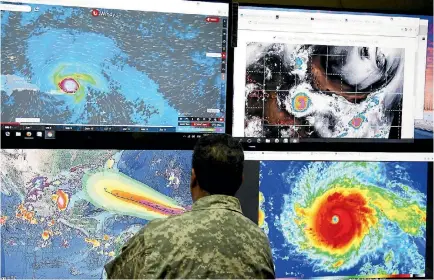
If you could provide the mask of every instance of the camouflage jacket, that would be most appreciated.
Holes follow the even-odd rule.
[[[244,278],[267,279],[274,278],[274,266],[268,240],[266,236],[259,227],[243,215],[238,199],[234,197],[221,195],[212,195],[201,198],[194,203],[191,210],[183,214],[163,219],[152,220],[132,238],[128,241],[121,254],[111,262],[105,266],[108,278],[122,279],[131,278],[181,278],[185,279],[222,278]]]

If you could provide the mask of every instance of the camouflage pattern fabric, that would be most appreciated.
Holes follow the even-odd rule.
[[[242,214],[240,204],[236,197],[222,195],[210,195],[197,200],[193,205],[191,210],[183,214],[163,219],[152,220],[128,242],[118,257],[105,266],[107,277],[113,279],[142,278],[177,278],[202,279],[206,278],[243,279],[249,278],[260,279],[267,279],[274,278],[274,267],[268,239],[259,227]]]

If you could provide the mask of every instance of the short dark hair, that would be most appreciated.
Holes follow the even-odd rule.
[[[235,195],[242,183],[243,178],[244,158],[244,153],[241,144],[229,135],[225,134],[215,134],[200,138],[194,149],[192,164],[194,170],[200,187],[211,194]]]

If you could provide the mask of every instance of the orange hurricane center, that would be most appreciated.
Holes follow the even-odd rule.
[[[300,96],[296,97],[296,107],[295,105],[296,110],[301,111],[299,110],[304,110],[306,108],[308,100],[308,98],[304,96]]]
[[[367,205],[367,200],[363,193],[353,189],[342,189],[340,190],[331,190],[320,197],[314,204],[313,210],[311,213],[308,231],[309,236],[312,240],[316,247],[334,254],[342,254],[346,252],[353,246],[358,247],[364,237],[368,232],[370,226],[376,223],[375,210],[371,208]]]
[[[118,190],[114,190],[110,192],[110,193],[115,196],[119,199],[123,201],[129,202],[144,208],[150,211],[165,215],[168,215],[167,211],[179,213],[183,212],[183,210],[181,209],[174,208],[166,205],[162,206],[161,207],[161,202],[158,202],[148,198],[138,195],[132,194],[128,192]]]
[[[57,205],[59,210],[62,211],[66,209],[68,205],[69,201],[69,199],[68,194],[67,194],[61,190],[59,190],[56,192],[57,198]]]

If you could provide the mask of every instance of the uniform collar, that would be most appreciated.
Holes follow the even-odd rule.
[[[239,200],[236,197],[224,195],[209,195],[201,198],[196,201],[193,205],[191,210],[194,211],[198,210],[217,209],[225,209],[242,213],[242,212]]]

